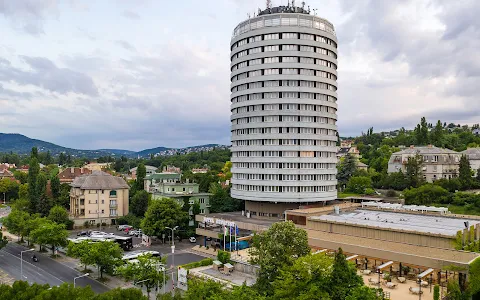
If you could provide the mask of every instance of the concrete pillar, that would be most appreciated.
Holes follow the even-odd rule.
[[[480,224],[476,224],[475,227],[475,239],[477,242],[480,238]]]

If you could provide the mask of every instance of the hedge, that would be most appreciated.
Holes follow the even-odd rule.
[[[200,267],[204,266],[208,266],[213,264],[213,259],[209,258],[208,258],[195,262],[190,263],[180,266],[180,267],[188,270],[191,269]]]

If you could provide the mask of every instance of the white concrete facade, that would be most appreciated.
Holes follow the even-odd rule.
[[[235,28],[231,43],[231,77],[232,187],[231,191],[232,197],[250,201],[259,201],[279,203],[301,203],[334,200],[337,195],[336,185],[337,97],[337,41],[332,24],[324,19],[304,13],[272,13],[247,20],[241,23]]]

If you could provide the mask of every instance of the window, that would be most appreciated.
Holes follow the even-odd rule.
[[[261,41],[261,37],[259,34],[258,36],[252,37],[249,38],[249,43],[260,41]]]
[[[282,51],[298,51],[298,46],[296,45],[282,45]]]
[[[315,75],[315,71],[314,70],[306,69],[300,69],[300,74],[303,75],[313,76]]]
[[[273,45],[275,46],[265,46],[264,48],[264,52],[280,51],[279,50],[279,46],[277,45]]]
[[[282,94],[282,98],[297,98],[298,94],[297,92],[283,92]]]
[[[315,82],[313,81],[300,81],[300,86],[305,87],[315,88]]]
[[[264,71],[264,75],[274,75],[279,74],[279,69],[265,69]]]
[[[249,73],[249,77],[261,76],[261,70],[258,70],[254,71],[250,71]]]
[[[315,48],[311,46],[300,46],[300,51],[305,52],[316,52],[314,51],[315,49]]]
[[[116,197],[117,195],[117,191],[113,190],[114,191],[110,191],[109,195],[110,193],[110,197]]]
[[[298,86],[298,81],[296,80],[283,80],[282,82],[282,86],[287,86],[294,87]]]
[[[262,60],[260,59],[252,59],[254,60],[250,60],[249,63],[250,66],[255,65],[262,64]]]
[[[295,122],[297,121],[297,117],[295,116],[282,116],[282,122]]]
[[[315,36],[310,34],[300,34],[300,39],[307,40],[314,40],[315,38]]]
[[[261,47],[257,47],[249,49],[249,54],[259,53],[262,52],[261,49]]]
[[[310,64],[314,64],[314,59],[312,58],[301,57],[300,59],[300,63]]]
[[[101,201],[101,204],[104,204],[105,202],[105,200],[103,198]]]
[[[264,36],[264,40],[268,40],[279,39],[279,34],[277,33],[275,34],[265,34]]]
[[[292,68],[286,68],[282,69],[282,74],[289,74],[294,75],[298,74],[298,69]]]
[[[279,81],[265,81],[264,84],[265,87],[278,87],[279,85]]]
[[[102,208],[101,213],[104,214],[104,209],[103,210]]]
[[[285,63],[294,63],[298,62],[298,57],[288,56],[284,56],[286,57],[282,57],[282,62]]]
[[[268,57],[264,59],[264,63],[278,63],[279,61],[279,57]]]
[[[282,39],[298,39],[298,34],[296,33],[282,33]]]
[[[264,93],[264,98],[267,99],[279,98],[279,93],[277,92],[272,92],[270,93]]]
[[[313,93],[300,93],[300,98],[305,99],[314,99],[314,95],[316,94]],[[312,108],[311,110],[313,110]]]

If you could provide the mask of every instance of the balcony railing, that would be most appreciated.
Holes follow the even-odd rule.
[[[116,204],[109,204],[109,207],[112,208],[117,208],[118,205]]]

